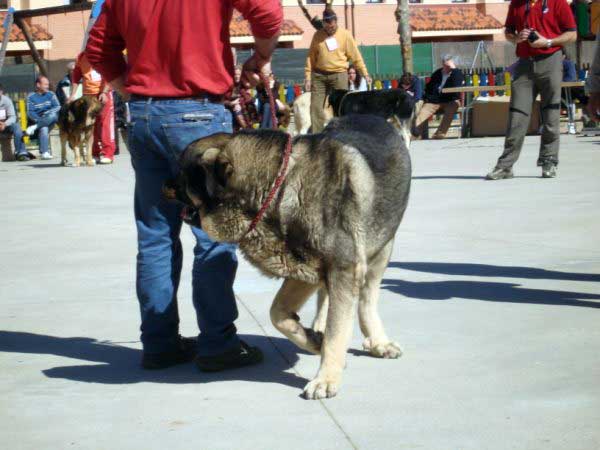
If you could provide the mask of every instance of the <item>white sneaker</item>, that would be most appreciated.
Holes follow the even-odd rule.
[[[45,152],[41,154],[41,159],[44,160],[49,160],[53,158],[53,157],[49,152]]]
[[[102,157],[99,158],[98,161],[99,164],[112,164],[113,162],[113,160],[107,157],[102,156]]]
[[[35,124],[28,127],[27,128],[25,132],[28,136],[32,136],[35,132],[37,129],[37,125]]]
[[[567,129],[568,134],[574,135],[577,134],[576,128],[575,124],[571,123],[569,124],[568,125],[568,131]]]

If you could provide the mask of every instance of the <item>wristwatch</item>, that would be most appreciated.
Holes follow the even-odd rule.
[[[553,42],[552,39],[547,39],[547,43],[546,46],[547,48],[551,48],[553,46]]]

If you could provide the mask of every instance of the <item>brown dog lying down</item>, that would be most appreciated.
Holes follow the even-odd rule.
[[[181,158],[181,177],[165,189],[170,196],[192,205],[197,210],[202,229],[217,241],[236,242],[249,261],[268,276],[285,278],[271,306],[271,319],[275,327],[301,348],[321,355],[321,364],[316,377],[303,388],[305,397],[311,399],[331,397],[337,393],[351,334],[355,303],[357,299],[360,327],[365,337],[364,346],[374,357],[397,358],[401,353],[399,346],[386,336],[377,308],[380,283],[391,254],[395,235],[407,205],[411,178],[410,159],[405,145],[393,127],[379,117],[354,115],[334,120],[321,134],[295,137],[287,175],[275,199],[254,231],[247,233],[249,226],[264,202],[279,172],[287,137],[285,133],[268,130],[246,131],[233,135],[219,134],[197,141],[189,146]],[[309,297],[320,289],[319,310],[312,328],[303,327],[297,314]]]
[[[74,166],[80,166],[82,158],[85,152],[86,165],[90,166],[94,166],[94,160],[92,156],[92,136],[96,118],[101,111],[103,106],[97,98],[89,96],[84,96],[72,102],[64,104],[59,112],[58,125],[61,143],[61,161],[62,165],[67,165],[67,142],[74,153]]]

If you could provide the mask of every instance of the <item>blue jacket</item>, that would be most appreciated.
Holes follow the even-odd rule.
[[[53,92],[49,91],[44,94],[40,94],[36,92],[29,95],[27,99],[27,114],[28,118],[37,123],[42,117],[58,112],[61,106],[56,96]]]
[[[577,81],[577,76],[576,67],[573,61],[564,58],[563,63],[563,82],[568,82]]]

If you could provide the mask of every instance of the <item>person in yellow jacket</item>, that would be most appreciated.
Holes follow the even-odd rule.
[[[323,130],[325,121],[324,110],[325,97],[334,89],[348,89],[348,79],[347,70],[351,62],[366,80],[369,85],[371,80],[360,52],[351,34],[348,30],[338,27],[336,13],[327,7],[323,14],[323,28],[317,31],[313,37],[306,62],[305,71],[305,91],[311,91],[311,116],[312,132],[317,133]]]

